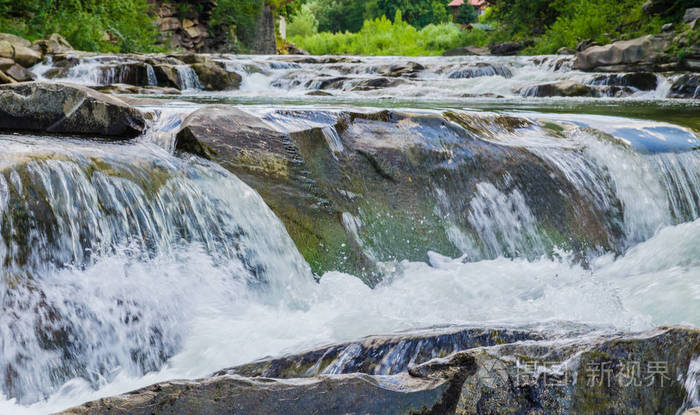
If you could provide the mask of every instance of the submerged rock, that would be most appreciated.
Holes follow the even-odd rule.
[[[398,86],[406,83],[406,81],[401,79],[376,78],[374,79],[363,80],[356,84],[353,90],[365,91],[386,88],[390,88]]]
[[[174,94],[180,94],[180,90],[168,87],[148,86],[137,86],[128,84],[117,83],[109,85],[92,87],[94,89],[102,93],[115,94],[138,94],[142,95],[159,94],[173,95]]]
[[[655,90],[658,85],[658,79],[656,74],[648,72],[637,72],[635,73],[600,75],[593,78],[589,83],[590,85],[609,86],[631,87],[643,91]]]
[[[486,63],[478,63],[476,64],[467,66],[459,69],[449,74],[449,78],[454,79],[471,78],[489,76],[501,76],[505,78],[512,78],[512,73],[505,65],[497,65]]]
[[[421,71],[425,69],[425,67],[417,62],[408,62],[400,64],[384,65],[376,68],[376,72],[384,76],[393,77],[414,77]]]
[[[700,98],[700,77],[696,74],[686,74],[681,76],[673,82],[673,84],[669,93],[669,98],[694,98],[692,99]]]
[[[141,133],[145,127],[145,120],[142,113],[122,101],[85,87],[64,83],[27,82],[0,86],[0,129],[9,130],[31,130],[49,133],[57,133],[108,136],[122,138],[132,137]]]
[[[206,378],[192,381],[173,381],[157,384],[126,394],[99,400],[68,410],[62,414],[139,414],[164,413],[175,414],[198,413],[313,413],[336,414],[356,413],[409,414],[453,414],[466,415],[489,414],[575,414],[611,413],[620,414],[676,414],[688,408],[692,392],[684,384],[694,385],[692,362],[700,352],[700,334],[698,330],[679,328],[662,328],[638,334],[620,335],[590,335],[560,340],[548,339],[477,347],[464,345],[451,355],[411,366],[388,375],[360,369],[352,372],[328,372],[325,376],[312,371],[305,375],[293,373],[282,378],[246,377],[220,372]],[[393,362],[393,353],[398,349],[401,357],[411,355],[399,347],[381,349],[382,342],[401,344],[400,338],[373,339],[379,347],[369,350],[355,350],[357,361],[365,357],[376,361]],[[427,333],[420,337],[430,345],[435,336]],[[320,354],[318,363],[329,360]],[[301,360],[292,356],[287,358],[291,362]]]

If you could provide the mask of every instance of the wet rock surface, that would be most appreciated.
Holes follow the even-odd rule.
[[[700,331],[682,328],[661,328],[642,333],[622,335],[589,333],[566,339],[547,338],[543,332],[507,337],[513,331],[492,329],[490,345],[475,341],[454,345],[456,352],[421,363],[411,362],[408,368],[397,364],[394,374],[368,373],[372,368],[341,366],[349,371],[323,375],[315,371],[297,374],[294,362],[310,362],[317,358],[319,367],[340,345],[307,353],[283,358],[291,372],[281,373],[283,379],[252,373],[246,377],[230,374],[236,369],[219,372],[201,380],[164,382],[126,394],[91,402],[67,411],[63,414],[242,413],[290,413],[294,412],[335,414],[354,413],[409,414],[509,414],[514,413],[545,414],[558,413],[675,414],[690,408],[692,391],[685,386],[695,375],[690,366],[700,351]],[[414,335],[366,338],[361,344],[374,345],[371,349],[357,349],[356,360],[364,356],[391,366],[397,354],[404,361],[416,354],[415,350],[402,348],[407,341],[422,350],[429,350],[445,336],[482,336],[489,333],[488,329],[453,329],[450,335],[441,330]],[[258,367],[272,368],[277,359],[257,363]],[[340,357],[335,357],[335,362],[346,362]],[[349,350],[353,344],[346,344],[343,350]]]
[[[669,97],[674,98],[691,98],[695,99],[700,98],[700,76],[693,74],[685,74],[676,79],[672,85]]]
[[[142,113],[120,100],[85,87],[69,84],[31,82],[4,85],[0,86],[0,129],[13,131],[18,130],[30,130],[61,134],[60,133],[105,136],[117,138],[129,138],[141,133],[145,127],[145,120]]]
[[[595,89],[581,83],[574,81],[560,81],[558,82],[539,85],[529,88],[522,92],[524,96],[533,97],[585,97],[587,96],[592,97],[597,95],[597,94]]]
[[[177,135],[177,149],[216,161],[256,189],[286,226],[288,232],[314,271],[320,274],[328,270],[342,270],[360,275],[372,286],[380,280],[372,265],[377,261],[406,260],[427,261],[425,248],[449,256],[459,256],[460,248],[446,236],[453,227],[476,239],[484,257],[530,252],[534,256],[545,254],[555,243],[581,255],[598,245],[614,250],[620,248],[621,232],[616,222],[617,208],[601,210],[569,184],[565,176],[547,162],[525,148],[500,144],[487,138],[500,132],[542,128],[525,119],[502,116],[470,116],[463,113],[419,114],[390,111],[371,112],[292,110],[274,112],[263,119],[227,106],[209,106],[196,111],[186,119]],[[482,182],[496,183],[496,187],[489,190],[522,197],[534,208],[531,213],[543,232],[532,236],[536,242],[518,247],[507,247],[481,240],[468,211],[459,207],[469,205],[478,192],[485,192]],[[300,127],[284,132],[273,127],[282,119]],[[558,132],[541,129],[544,135]]]

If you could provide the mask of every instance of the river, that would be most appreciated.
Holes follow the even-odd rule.
[[[654,89],[612,89],[613,80],[601,81],[603,75],[572,71],[569,57],[335,58],[314,59],[265,56],[218,57],[243,78],[237,91],[211,92],[199,90],[196,75],[182,70],[182,95],[149,95],[137,105],[156,114],[147,132],[133,141],[116,143],[20,134],[0,134],[0,253],[4,277],[0,286],[0,414],[47,413],[168,379],[202,377],[224,367],[369,335],[445,325],[543,325],[564,332],[586,325],[600,330],[630,332],[667,324],[700,325],[700,101],[667,98],[674,75],[658,75]],[[331,126],[339,111],[389,109],[400,113],[442,117],[448,113],[477,120],[476,139],[536,157],[561,184],[560,193],[574,195],[601,215],[602,243],[575,253],[547,230],[542,218],[551,207],[523,177],[505,167],[494,180],[480,180],[469,194],[459,195],[456,176],[430,182],[435,207],[448,224],[442,236],[458,253],[435,252],[410,233],[372,234],[372,214],[343,216],[345,227],[361,226],[356,241],[381,270],[381,281],[373,289],[356,275],[330,270],[315,276],[280,221],[260,195],[235,175],[212,162],[174,152],[174,133],[188,114],[211,103],[233,105],[257,116],[278,131],[292,132],[319,125],[326,128],[328,143],[342,153],[343,143]],[[118,72],[109,68],[129,58],[100,56],[85,59],[58,80],[91,85],[118,82]],[[532,97],[534,85],[570,79],[593,87],[598,97]],[[492,119],[501,115],[533,123],[533,128],[499,129]],[[402,257],[381,247],[403,237],[418,256]],[[441,135],[433,144],[451,150],[456,161],[464,148]],[[53,67],[50,62],[33,68],[41,76]],[[366,130],[380,138],[383,131]],[[401,76],[384,76],[399,69]]]

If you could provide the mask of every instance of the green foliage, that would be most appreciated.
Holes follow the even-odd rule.
[[[465,4],[460,7],[457,13],[456,18],[456,23],[463,24],[467,24],[476,22],[478,17],[476,12],[473,6],[469,4]]]
[[[210,23],[213,31],[217,33],[224,32],[231,42],[246,45],[251,45],[256,32],[257,22],[262,8],[264,4],[264,0],[217,0],[217,6],[213,11]]]
[[[295,14],[290,22],[287,26],[287,36],[290,37],[300,36],[304,37],[308,37],[317,33],[319,24],[308,5],[304,5],[297,14]]]
[[[447,49],[461,45],[463,33],[456,25],[449,23],[430,25],[418,30],[403,20],[400,12],[397,12],[393,22],[383,16],[378,18],[365,21],[360,31],[356,33],[347,32],[334,34],[326,32],[319,33],[308,37],[296,36],[291,39],[295,44],[313,54],[344,54],[367,55],[401,55],[405,56],[438,55]]]
[[[356,32],[361,29],[365,18],[365,1],[361,0],[313,0],[308,6],[311,11],[319,22],[318,29],[320,31],[337,33],[347,31]]]
[[[414,27],[421,28],[431,24],[435,24],[444,23],[449,21],[449,14],[447,8],[448,1],[438,0],[376,0],[379,13],[387,17],[394,16],[400,9],[404,20]]]
[[[318,30],[322,32],[330,32],[334,33],[345,32],[357,32],[363,27],[364,21],[383,17],[392,18],[399,9],[402,13],[404,21],[417,28],[421,28],[431,24],[437,24],[449,21],[449,13],[445,0],[313,0],[308,4],[311,11],[319,22]]]
[[[146,0],[10,0],[0,0],[0,32],[9,32],[33,40],[45,37],[55,32],[65,37],[75,48],[92,51],[132,52],[137,51],[157,51],[154,46],[158,33],[149,14]]]
[[[583,0],[569,1],[559,0],[551,5],[557,11],[558,16],[555,22],[549,26],[543,36],[537,40],[532,52],[541,53],[553,53],[561,47],[575,48],[580,41],[587,39],[591,39],[602,44],[606,44],[613,40],[623,38],[631,38],[650,33],[658,33],[663,23],[659,17],[649,17],[644,15],[641,8],[642,1],[638,0]]]

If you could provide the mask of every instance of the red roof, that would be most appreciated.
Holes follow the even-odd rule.
[[[464,3],[464,1],[462,0],[453,0],[447,5],[450,7],[458,7],[463,5]]]
[[[481,6],[485,4],[487,2],[484,0],[468,0],[469,4],[473,6]]]

